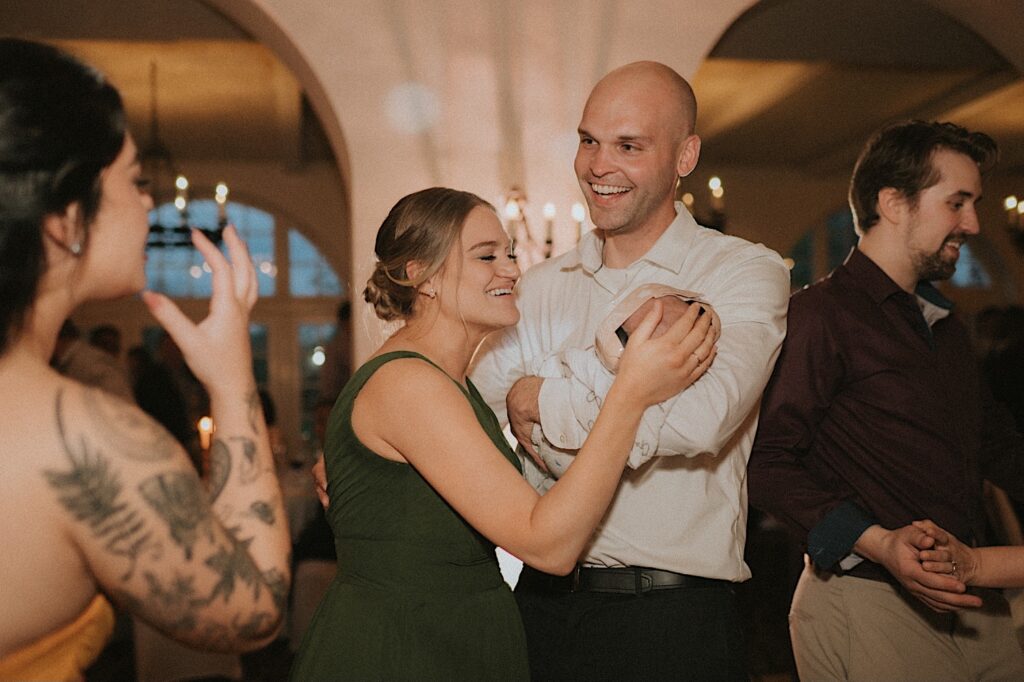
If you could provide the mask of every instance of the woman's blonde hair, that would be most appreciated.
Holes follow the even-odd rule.
[[[419,191],[403,197],[391,210],[378,231],[375,244],[375,251],[378,261],[363,293],[365,301],[373,305],[377,316],[386,321],[409,318],[412,314],[419,286],[439,271],[460,235],[467,216],[477,206],[493,207],[490,203],[471,193],[447,188],[436,187]],[[405,266],[414,260],[424,266],[415,278],[410,278]]]

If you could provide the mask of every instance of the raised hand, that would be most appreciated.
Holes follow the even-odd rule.
[[[697,381],[712,364],[717,352],[716,343],[720,334],[720,325],[714,324],[715,316],[701,313],[706,310],[698,304],[692,305],[662,336],[651,338],[661,318],[663,309],[661,301],[655,301],[651,311],[631,335],[622,356],[617,382],[627,383],[641,401],[648,405],[657,404],[672,397]]]
[[[248,392],[253,384],[248,326],[250,312],[258,297],[256,273],[246,246],[232,225],[224,230],[224,240],[228,248],[228,259],[200,231],[192,230],[192,241],[212,271],[213,289],[208,316],[196,325],[166,296],[148,290],[141,297],[152,314],[180,348],[189,367],[210,393],[239,391]]]

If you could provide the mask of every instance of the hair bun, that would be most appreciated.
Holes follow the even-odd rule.
[[[374,306],[376,316],[385,321],[391,321],[407,317],[411,314],[416,294],[416,289],[410,286],[398,284],[389,276],[383,263],[378,261],[371,276],[368,280],[363,293],[364,300]]]

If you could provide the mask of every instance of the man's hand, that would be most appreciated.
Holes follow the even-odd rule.
[[[321,454],[311,469],[311,473],[313,480],[316,494],[321,504],[326,511],[330,507],[330,500],[327,491],[327,479],[324,454]]]
[[[506,405],[510,428],[513,435],[541,470],[547,474],[548,470],[533,445],[532,440],[533,424],[540,424],[539,403],[539,395],[543,382],[542,378],[534,376],[527,376],[518,380],[511,388],[506,398]]]
[[[966,585],[950,575],[928,572],[921,565],[920,551],[933,548],[935,541],[922,530],[910,525],[891,531],[875,525],[868,528],[858,540],[854,548],[858,554],[882,565],[913,595],[935,611],[946,612],[967,608],[976,608],[982,606],[982,600],[977,596],[965,593]]]

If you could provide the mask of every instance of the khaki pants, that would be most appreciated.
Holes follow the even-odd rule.
[[[998,591],[980,590],[985,605],[977,610],[963,610],[954,614],[936,613],[902,590],[888,583],[818,572],[808,565],[803,572],[795,593],[789,619],[795,659],[801,682],[815,682],[819,680],[900,680],[928,682],[963,680],[1024,680],[1024,654],[1016,638],[1008,605]]]

